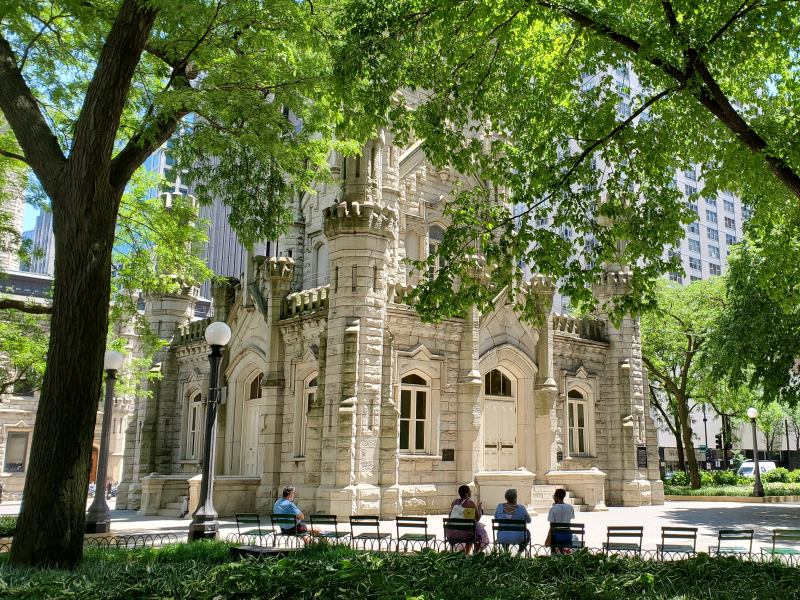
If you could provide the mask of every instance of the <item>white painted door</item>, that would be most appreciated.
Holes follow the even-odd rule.
[[[498,471],[513,470],[517,467],[516,444],[516,432],[517,428],[516,415],[516,405],[514,401],[486,399],[484,409],[484,471]]]
[[[242,442],[243,464],[243,475],[248,476],[260,476],[260,460],[258,448],[258,443],[261,419],[260,418],[260,411],[261,407],[252,403],[245,402],[245,408],[243,418],[243,438]]]

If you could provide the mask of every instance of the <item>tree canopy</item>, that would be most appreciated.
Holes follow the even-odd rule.
[[[693,403],[703,400],[703,392],[708,390],[708,381],[711,376],[710,370],[703,360],[709,336],[720,314],[724,310],[725,290],[722,278],[717,277],[707,280],[695,281],[686,286],[673,285],[660,281],[657,288],[657,308],[643,313],[641,321],[642,356],[651,384],[656,383],[659,392],[653,391],[652,395],[657,407],[682,443],[693,487],[699,487],[700,483],[692,435],[691,411]]]
[[[734,385],[747,385],[761,389],[765,398],[776,400],[788,405],[797,405],[800,390],[800,376],[796,364],[800,351],[800,303],[791,303],[791,297],[797,294],[797,279],[771,276],[775,268],[775,257],[779,254],[777,241],[767,240],[768,250],[759,242],[753,242],[748,239],[735,247],[728,259],[727,286],[728,305],[725,312],[721,314],[710,340],[709,360],[720,377],[726,377]],[[792,245],[797,245],[799,238],[791,238],[785,242],[785,254],[792,255]],[[798,266],[785,265],[789,273]],[[776,215],[776,221],[781,221],[781,215]]]
[[[31,449],[24,504],[19,518],[12,559],[16,564],[74,564],[80,559],[89,457],[107,333],[113,243],[124,191],[133,174],[150,154],[172,137],[175,155],[202,203],[216,198],[231,207],[231,221],[245,242],[276,237],[287,222],[286,200],[327,169],[327,156],[332,149],[353,151],[354,145],[333,140],[333,128],[341,119],[341,99],[333,95],[329,80],[332,69],[329,47],[337,35],[331,24],[336,2],[217,0],[211,2],[162,0],[45,1],[13,0],[0,7],[0,107],[13,135],[0,137],[0,155],[29,167],[49,198],[53,216],[55,244],[55,281],[48,358]]]
[[[653,275],[674,269],[676,263],[662,256],[663,248],[683,236],[681,225],[693,219],[674,183],[676,169],[698,168],[704,196],[731,189],[764,214],[796,205],[800,192],[797,49],[800,35],[798,3],[766,0],[723,0],[702,5],[683,1],[638,2],[567,0],[559,2],[474,2],[418,0],[351,0],[348,6],[346,43],[335,64],[349,87],[354,127],[359,116],[390,121],[410,137],[420,138],[428,155],[436,164],[454,164],[460,171],[478,175],[513,201],[514,208],[496,207],[493,193],[464,192],[448,208],[453,221],[441,249],[449,267],[439,272],[444,284],[427,283],[420,293],[423,309],[435,317],[456,314],[472,303],[490,303],[495,287],[519,282],[523,265],[557,278],[576,303],[591,301],[588,285],[606,264],[628,265],[637,276],[631,296],[618,306],[625,310],[653,301]],[[472,262],[463,258],[468,245],[479,245],[493,270],[490,287],[469,277]],[[448,294],[452,282],[459,281],[459,295]]]

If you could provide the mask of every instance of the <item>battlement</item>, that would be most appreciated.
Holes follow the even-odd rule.
[[[361,202],[345,200],[325,209],[323,213],[324,217],[324,228],[325,234],[328,239],[347,234],[364,233],[370,233],[393,238],[396,234],[398,214],[395,210],[369,202]]]
[[[284,305],[283,318],[290,318],[321,310],[327,310],[329,302],[328,294],[329,294],[330,285],[325,285],[319,287],[292,293],[287,296]]]
[[[213,319],[210,317],[205,319],[194,321],[178,327],[178,334],[174,344],[178,345],[185,345],[204,340],[205,329],[212,323]]]
[[[552,277],[539,274],[535,274],[525,283],[528,293],[547,294],[553,294],[555,290],[555,283]]]
[[[259,268],[259,272],[262,279],[267,280],[284,278],[290,281],[294,275],[295,262],[293,258],[282,256],[280,257],[271,257],[265,261]]]
[[[553,330],[558,333],[589,340],[604,342],[608,341],[605,322],[587,317],[577,317],[570,315],[553,313],[552,318]]]

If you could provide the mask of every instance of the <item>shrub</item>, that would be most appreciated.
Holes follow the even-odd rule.
[[[224,544],[213,544],[199,552],[185,545],[165,549],[171,559],[162,561],[162,549],[142,551],[92,551],[75,571],[15,569],[0,561],[0,586],[4,598],[73,598],[83,600],[127,600],[131,598],[190,598],[201,600],[224,598],[304,598],[387,600],[462,598],[468,589],[470,598],[518,599],[595,598],[603,600],[732,598],[789,598],[799,585],[797,568],[778,563],[758,564],[730,558],[702,555],[683,561],[656,562],[581,552],[564,556],[524,558],[501,552],[468,557],[458,553],[419,552],[414,554],[357,552],[342,546],[319,545],[279,558],[230,562],[219,559],[228,553]]]
[[[4,537],[13,536],[15,531],[17,520],[17,516],[6,515],[8,516],[0,516],[0,537]]]
[[[714,485],[722,486],[729,485],[736,485],[738,482],[736,473],[732,471],[723,470],[721,471],[714,471],[713,474]]]
[[[700,471],[700,478],[701,486],[705,487],[708,486],[714,485],[715,479],[713,473],[709,471]]]
[[[687,473],[683,471],[675,471],[670,481],[670,485],[677,486],[688,486],[690,483],[689,477]]]
[[[787,480],[788,483],[800,483],[800,469],[796,469],[796,470],[789,472]]]
[[[766,472],[761,475],[762,481],[766,483],[774,483],[778,482],[782,483],[786,483],[788,480],[789,471],[786,468],[780,467]]]

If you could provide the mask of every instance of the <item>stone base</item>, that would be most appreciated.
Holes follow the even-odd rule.
[[[606,474],[596,468],[583,470],[561,471],[550,471],[545,476],[548,484],[561,486],[569,491],[582,500],[582,506],[584,511],[607,511],[608,509],[605,503],[605,484]]]
[[[232,516],[238,512],[254,512],[256,508],[256,494],[261,481],[260,477],[232,476],[216,476],[214,480],[213,499],[214,507],[219,516]],[[194,512],[199,502],[200,485],[202,476],[198,475],[188,479],[189,513]]]
[[[663,483],[659,480],[652,481],[644,479],[625,481],[622,486],[622,506],[635,506],[664,505],[664,500]]]
[[[109,520],[94,522],[85,522],[85,534],[108,534],[111,529],[111,524]]]
[[[525,506],[532,506],[532,486],[535,478],[535,474],[523,468],[512,471],[479,472],[474,475],[478,499],[484,504],[483,509],[488,513],[493,513],[496,506],[505,502],[505,492],[510,488],[516,489],[518,493],[518,504]],[[536,515],[535,511],[529,510],[529,514]]]

